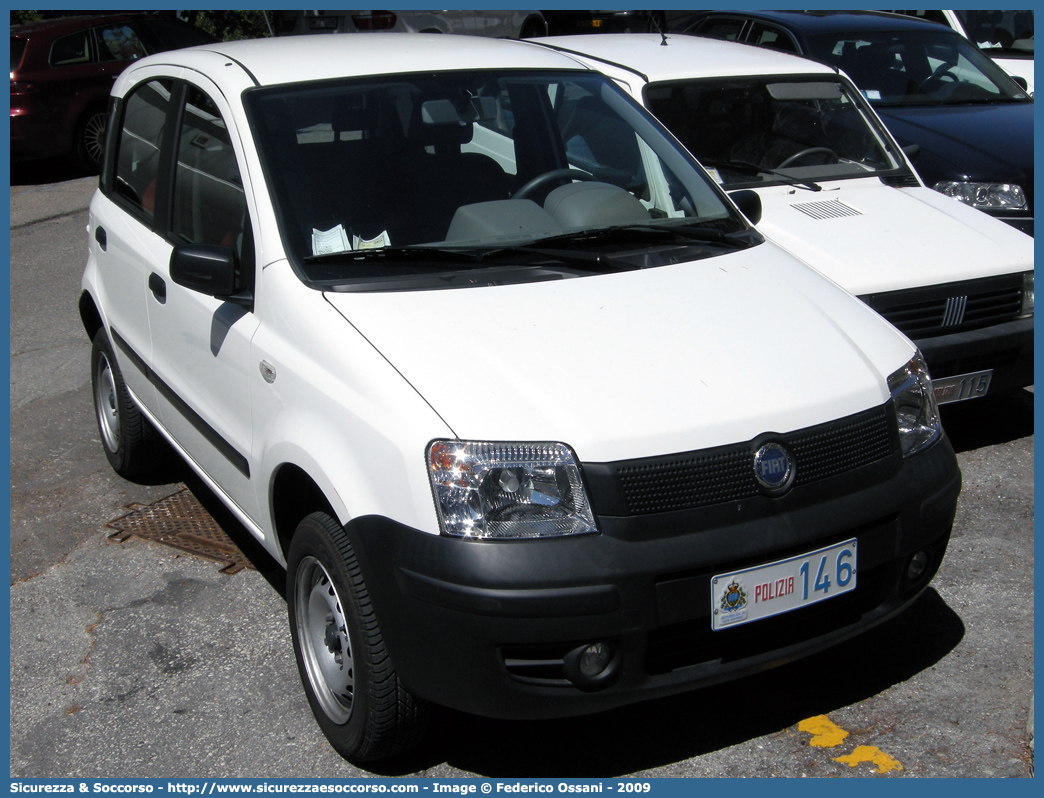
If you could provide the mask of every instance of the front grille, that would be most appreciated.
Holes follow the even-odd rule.
[[[878,294],[860,297],[871,307],[905,334],[916,339],[976,329],[1016,319],[1021,311],[1023,280],[1021,273],[1000,277]]]
[[[755,440],[742,443],[665,457],[620,462],[610,465],[611,478],[623,497],[626,515],[635,516],[695,508],[753,497],[761,493],[754,475],[753,455],[757,448]],[[770,438],[790,449],[794,460],[794,485],[798,486],[841,474],[886,458],[894,452],[896,447],[888,405],[883,405],[833,422]]]

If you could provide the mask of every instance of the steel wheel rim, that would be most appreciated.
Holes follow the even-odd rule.
[[[121,428],[117,390],[115,382],[115,377],[106,354],[101,354],[98,358],[94,383],[95,403],[99,429],[105,445],[112,453],[119,450]]]
[[[332,581],[323,565],[315,557],[307,556],[299,563],[295,588],[296,623],[302,660],[313,692],[327,717],[338,725],[346,724],[351,715],[354,701],[354,672],[350,638],[342,602]]]
[[[103,152],[106,122],[105,114],[99,113],[91,116],[85,125],[84,142],[86,152],[92,161],[100,164],[103,156]]]

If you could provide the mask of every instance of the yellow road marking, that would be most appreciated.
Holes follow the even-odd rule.
[[[849,735],[847,731],[838,726],[824,714],[799,721],[798,730],[812,735],[809,745],[813,747],[833,748],[841,745]],[[849,754],[837,757],[834,761],[854,767],[862,763],[868,763],[877,767],[879,773],[885,773],[895,770],[903,770],[902,763],[873,746],[862,745],[857,747]]]
[[[864,762],[876,765],[880,772],[884,773],[893,770],[903,770],[902,764],[897,760],[873,746],[858,746],[851,754],[836,758],[835,761],[847,764],[852,767]]]
[[[849,733],[835,724],[825,715],[820,715],[801,721],[798,725],[799,731],[810,733],[813,737],[809,744],[814,747],[820,747],[831,748],[840,745],[845,739]]]

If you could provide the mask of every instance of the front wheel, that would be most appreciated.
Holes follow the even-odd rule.
[[[312,513],[299,524],[290,545],[287,569],[287,602],[294,651],[305,692],[317,722],[332,746],[345,758],[356,763],[390,758],[415,746],[423,734],[427,719],[427,704],[413,697],[401,684],[384,647],[383,638],[355,554],[343,528],[326,513]]]

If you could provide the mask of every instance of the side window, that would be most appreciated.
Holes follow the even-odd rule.
[[[784,52],[797,53],[798,51],[796,44],[786,32],[776,27],[760,23],[754,23],[746,40],[752,44]]]
[[[125,100],[121,126],[118,134],[115,181],[115,193],[151,223],[155,212],[155,197],[160,155],[159,144],[169,111],[172,86],[170,79],[150,81],[135,89]]]
[[[69,66],[85,64],[91,62],[90,45],[90,31],[81,31],[61,38],[55,41],[51,48],[49,64],[53,67]]]
[[[704,21],[692,32],[699,36],[730,41],[739,41],[740,34],[744,25],[744,20],[740,19],[718,18],[711,18]]]
[[[177,162],[174,186],[171,234],[184,243],[223,245],[233,247],[241,263],[246,264],[252,259],[252,237],[244,191],[235,155],[226,126],[211,98],[195,87],[189,86],[177,148]]]
[[[100,45],[99,61],[120,61],[131,60],[143,57],[148,54],[146,49],[135,30],[129,25],[124,22],[109,26],[99,27],[95,29]]]

